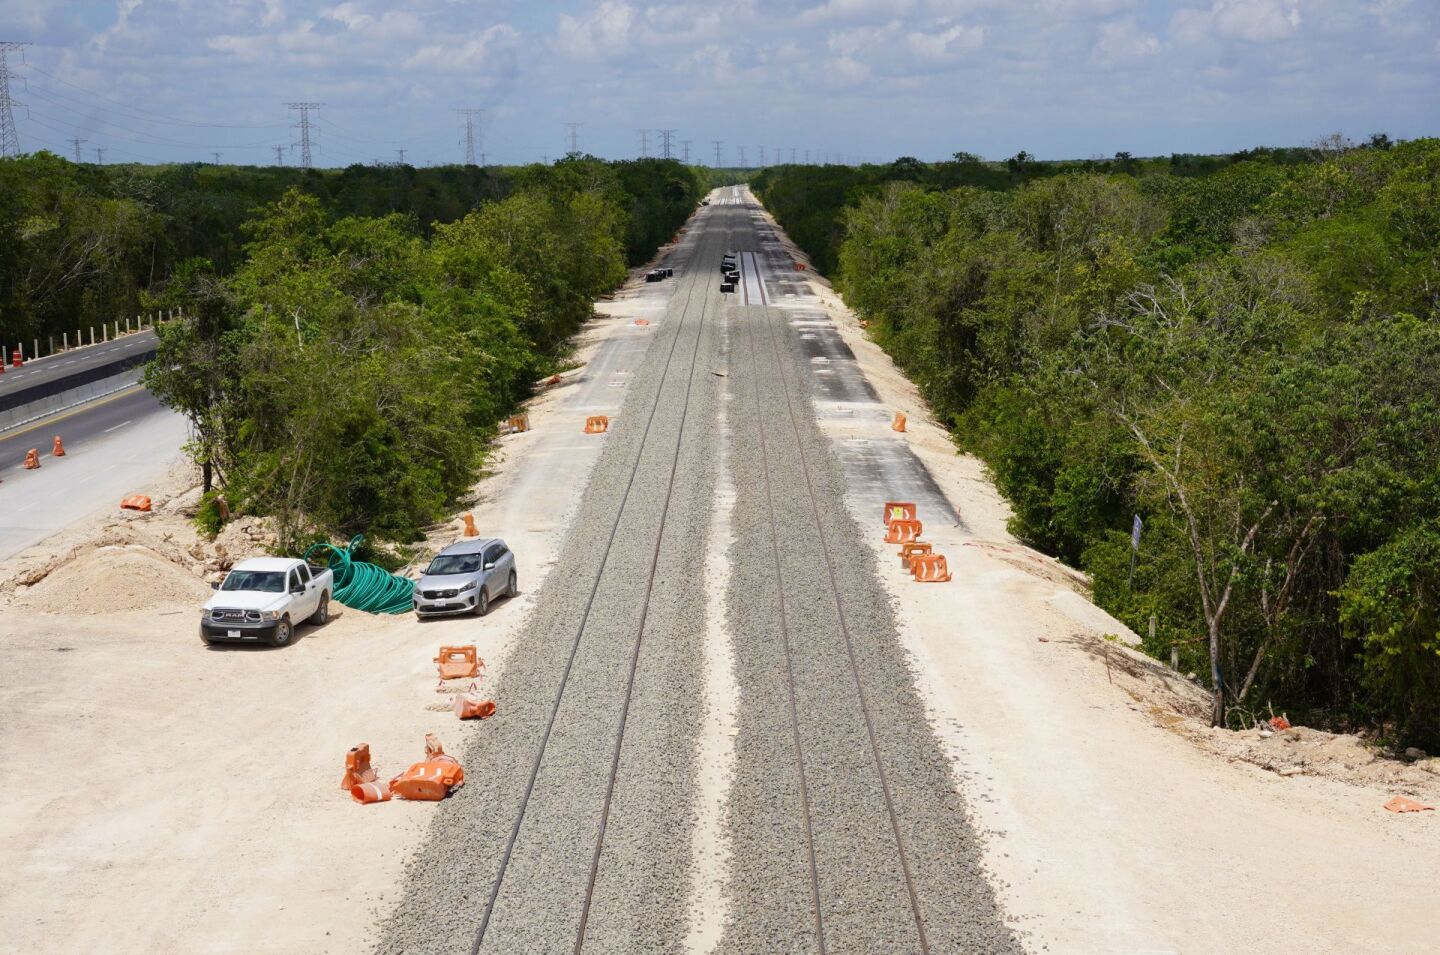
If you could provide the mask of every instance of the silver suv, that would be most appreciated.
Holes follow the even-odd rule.
[[[418,617],[472,613],[482,616],[487,613],[492,600],[502,596],[513,597],[519,593],[514,555],[501,539],[477,539],[460,541],[445,548],[434,558],[417,584],[414,593],[414,609]]]

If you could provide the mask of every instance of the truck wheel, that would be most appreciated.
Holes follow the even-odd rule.
[[[282,617],[277,624],[273,635],[270,641],[271,645],[275,647],[282,647],[290,643],[293,633],[293,627],[288,617]]]
[[[484,616],[488,613],[489,607],[489,601],[487,592],[484,586],[481,586],[477,595],[474,612],[478,616]]]
[[[518,580],[516,572],[512,570],[509,575],[507,590],[507,596],[511,598],[517,597],[519,593],[518,586]]]
[[[316,610],[309,619],[309,622],[317,626],[322,626],[327,623],[329,618],[328,610],[329,594],[323,594],[318,606]]]

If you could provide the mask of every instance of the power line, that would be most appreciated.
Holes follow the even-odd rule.
[[[282,144],[273,146],[275,153],[275,165],[280,166],[284,166],[284,151],[286,147]]]
[[[219,166],[221,162],[222,153],[217,151],[212,153],[214,160],[214,165]]]
[[[87,141],[77,136],[73,136],[71,140],[73,146],[75,158],[75,162],[79,163],[83,161],[81,157],[81,145]]]
[[[677,130],[673,129],[662,129],[657,131],[661,139],[661,152],[662,158],[669,159],[673,158],[672,151],[672,139]]]
[[[224,124],[175,119],[137,107],[132,106],[122,101],[95,92],[65,80],[36,66],[28,65],[29,69],[64,85],[96,98],[118,106],[130,112],[152,118],[143,119],[142,121],[170,125],[233,129],[271,129],[280,128],[285,124]]]
[[[402,148],[396,150],[398,157],[398,165],[402,166],[406,165],[405,158],[407,150]]]
[[[97,165],[103,165],[104,161],[104,155],[107,149],[102,147],[96,147],[94,151],[95,151],[97,158]]]
[[[762,144],[759,147],[759,164],[761,168],[766,167],[766,146]]]
[[[300,130],[301,162],[301,167],[305,169],[312,169],[312,157],[310,136],[311,124],[309,112],[313,109],[319,109],[323,104],[316,102],[292,102],[285,105],[290,109],[300,111],[300,121],[293,125]]]
[[[683,148],[683,162],[688,165],[690,161],[690,148],[692,140],[687,139],[680,141]]]
[[[567,130],[568,153],[573,154],[578,153],[578,130],[584,124],[577,122],[565,122]]]
[[[25,42],[11,41],[0,42],[0,156],[18,156],[20,152],[18,133],[14,120],[12,101],[9,89],[9,68],[6,54],[12,50],[22,51],[29,44]]]
[[[715,153],[715,168],[721,168],[721,163],[722,149],[723,141],[719,140],[712,141]]]

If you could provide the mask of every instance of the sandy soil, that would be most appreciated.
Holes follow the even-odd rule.
[[[1398,793],[1440,806],[1440,759],[1411,764],[1382,757],[1359,740],[1298,728],[1277,734],[1212,730],[1203,723],[1207,696],[1189,680],[1126,646],[1136,636],[1087,600],[1084,576],[1019,544],[1004,530],[1008,511],[975,458],[959,454],[917,394],[823,279],[812,275],[811,286],[886,405],[910,416],[906,440],[963,518],[965,528],[927,527],[926,535],[948,559],[955,578],[947,584],[919,585],[901,570],[893,545],[884,545],[875,501],[850,500],[856,519],[876,523],[874,540],[936,728],[943,735],[977,824],[990,833],[985,858],[1010,919],[1031,950],[1074,952],[1434,952],[1434,914],[1440,901],[1440,812],[1387,813],[1382,804]],[[836,441],[866,424],[826,426]],[[871,425],[874,440],[896,440],[887,427]]]
[[[494,678],[539,583],[551,565],[603,440],[581,433],[585,415],[616,412],[625,392],[626,372],[643,355],[651,330],[632,321],[663,311],[665,289],[631,281],[579,335],[575,370],[531,402],[531,432],[502,437],[471,509],[482,534],[504,537],[517,555],[522,597],[496,603],[489,616],[419,623],[410,616],[379,617],[339,608],[324,628],[302,627],[290,648],[206,649],[197,636],[197,614],[213,580],[233,561],[262,552],[268,536],[254,521],[235,522],[212,544],[200,543],[185,516],[198,493],[195,475],[182,468],[153,493],[157,508],[145,517],[97,515],[0,565],[0,764],[7,770],[6,811],[0,815],[0,951],[351,952],[368,947],[377,921],[397,898],[404,863],[437,805],[399,801],[361,807],[338,789],[347,748],[366,741],[382,777],[422,757],[424,734],[431,731],[459,752],[462,732],[437,684],[432,658],[440,644],[476,643]],[[459,537],[459,519],[430,535],[433,548]]]

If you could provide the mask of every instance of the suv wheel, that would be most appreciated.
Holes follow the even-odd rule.
[[[318,626],[323,626],[328,622],[329,616],[328,611],[329,595],[325,593],[322,597],[316,610],[309,619],[309,622]]]
[[[293,625],[288,617],[282,617],[277,624],[273,635],[270,641],[271,645],[275,647],[282,647],[290,643],[293,635]]]
[[[477,595],[474,611],[477,616],[484,616],[488,613],[489,607],[489,601],[487,591],[485,587],[481,586]]]
[[[516,572],[512,570],[509,575],[507,589],[507,596],[511,598],[517,597],[519,593],[518,586],[518,580]]]

